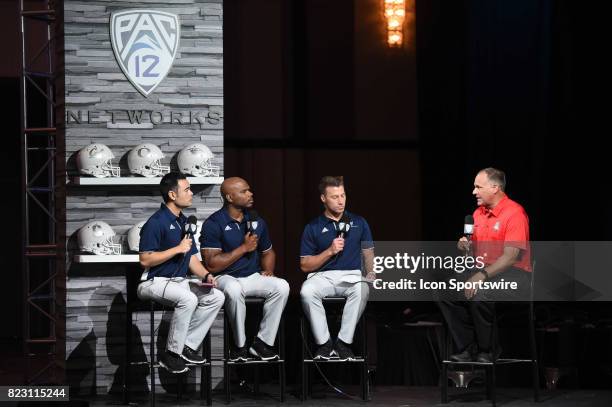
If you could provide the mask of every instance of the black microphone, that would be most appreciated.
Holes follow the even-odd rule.
[[[339,220],[337,231],[337,237],[339,237],[344,238],[345,236],[348,232],[350,228],[350,218],[348,215],[344,214],[340,221]]]
[[[189,216],[184,226],[184,231],[185,235],[189,235],[192,240],[197,231],[197,219],[194,215],[190,215],[192,216]]]
[[[249,233],[254,234],[257,224],[258,214],[255,210],[251,209],[249,209],[246,214],[247,218],[246,225],[245,235]],[[252,255],[253,252],[250,252],[246,254],[247,259],[251,259]]]
[[[464,221],[464,235],[468,238],[466,239],[471,240],[472,234],[473,236],[474,226],[474,219],[472,215],[466,215]]]
[[[258,214],[255,210],[249,209],[247,212],[247,224],[246,233],[250,233],[253,234],[256,228],[258,218]]]
[[[197,218],[192,215],[188,217],[186,222],[183,227],[183,239],[188,236],[192,239],[197,231]],[[186,259],[191,256],[188,256],[189,250],[188,252],[179,254],[181,260],[180,261],[171,277],[174,278],[176,274],[180,269],[184,263]],[[167,282],[162,293],[162,299],[164,296],[167,285]]]

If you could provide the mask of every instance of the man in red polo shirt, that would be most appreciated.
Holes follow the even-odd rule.
[[[485,363],[490,362],[499,357],[500,348],[496,345],[497,352],[493,353],[493,343],[497,343],[497,338],[492,338],[495,299],[511,300],[521,298],[529,288],[531,267],[529,240],[529,219],[522,206],[508,197],[505,192],[506,181],[504,172],[494,168],[487,168],[480,171],[475,178],[473,194],[477,200],[478,207],[474,212],[474,229],[471,243],[465,236],[458,241],[458,249],[465,251],[473,251],[473,256],[482,256],[485,267],[474,272],[466,281],[473,283],[484,281],[504,281],[517,283],[518,290],[480,290],[476,287],[466,289],[464,294],[468,301],[442,302],[440,306],[459,352],[450,356],[450,360],[459,362],[476,361]]]

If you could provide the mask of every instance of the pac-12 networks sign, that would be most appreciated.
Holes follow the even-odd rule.
[[[180,21],[177,15],[163,11],[134,9],[115,12],[110,15],[110,35],[113,52],[120,67],[127,78],[140,93],[146,97],[154,91],[167,75],[174,61],[178,49],[180,36]],[[113,124],[123,117],[128,119],[129,124],[140,124],[148,120],[152,125],[169,124],[188,125],[199,124],[202,129],[206,123],[213,126],[219,125],[223,113],[210,111],[169,112],[136,110],[127,110],[123,111],[107,111]],[[100,123],[101,112],[95,111],[79,111],[66,110],[66,121],[67,125],[94,124]]]
[[[127,78],[142,95],[146,97],[161,83],[168,73],[174,61],[178,49],[180,34],[180,24],[178,15],[166,12],[151,10],[128,10],[111,13],[110,21],[110,34],[112,47],[117,61],[121,69]]]

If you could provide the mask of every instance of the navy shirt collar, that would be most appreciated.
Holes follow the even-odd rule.
[[[322,225],[326,225],[330,223],[336,223],[340,221],[344,216],[348,216],[351,221],[353,221],[354,215],[348,211],[346,210],[345,210],[339,221],[337,221],[328,217],[323,212],[319,217],[319,223]]]
[[[168,222],[173,222],[176,220],[183,222],[186,218],[182,212],[180,212],[178,217],[174,215],[174,213],[169,209],[165,203],[160,204],[160,210],[164,217]]]
[[[244,223],[248,220],[248,216],[249,216],[247,211],[243,211],[243,218],[240,222],[230,216],[228,207],[224,206],[221,210],[220,212],[222,216],[223,224],[224,225],[226,225],[230,223],[240,223],[240,224]]]

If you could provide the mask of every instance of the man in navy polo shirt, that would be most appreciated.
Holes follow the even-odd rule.
[[[248,361],[249,353],[264,360],[272,360],[278,358],[278,354],[273,347],[279,324],[289,293],[289,287],[286,281],[274,276],[275,255],[265,221],[261,218],[251,219],[252,213],[248,211],[254,205],[253,194],[248,184],[244,179],[233,177],[225,180],[221,186],[221,192],[224,203],[224,207],[210,216],[204,224],[200,242],[201,252],[208,269],[217,275],[216,280],[220,289],[224,292],[226,299],[225,309],[228,314],[234,336],[235,348],[230,349],[230,361]],[[265,298],[262,318],[259,331],[247,353],[245,329],[246,305],[245,296],[256,296]]]
[[[203,266],[197,256],[197,249],[189,234],[184,233],[186,220],[182,210],[191,206],[193,194],[188,181],[183,174],[172,172],[165,175],[160,182],[160,190],[165,203],[144,224],[140,233],[139,254],[140,265],[145,268],[147,279],[138,286],[138,297],[143,300],[152,300],[174,308],[170,329],[168,334],[166,351],[160,358],[160,365],[172,373],[181,373],[188,370],[185,361],[200,365],[206,361],[196,351],[200,346],[224,301],[223,293],[214,288],[200,286],[186,277],[188,271],[198,276],[205,282],[216,284],[212,275]]]
[[[361,256],[363,255],[367,279],[373,279],[373,240],[369,226],[364,218],[345,210],[346,198],[342,176],[326,176],[321,179],[319,186],[320,198],[324,206],[324,213],[306,225],[302,236],[300,265],[302,271],[309,274],[301,289],[301,296],[303,308],[311,326],[313,335],[318,347],[315,352],[314,359],[329,359],[336,356],[343,360],[355,359],[351,347],[356,325],[365,308],[369,294],[369,288],[361,277]],[[322,299],[327,296],[346,296],[346,302],[343,310],[341,327],[336,342],[332,344]]]

